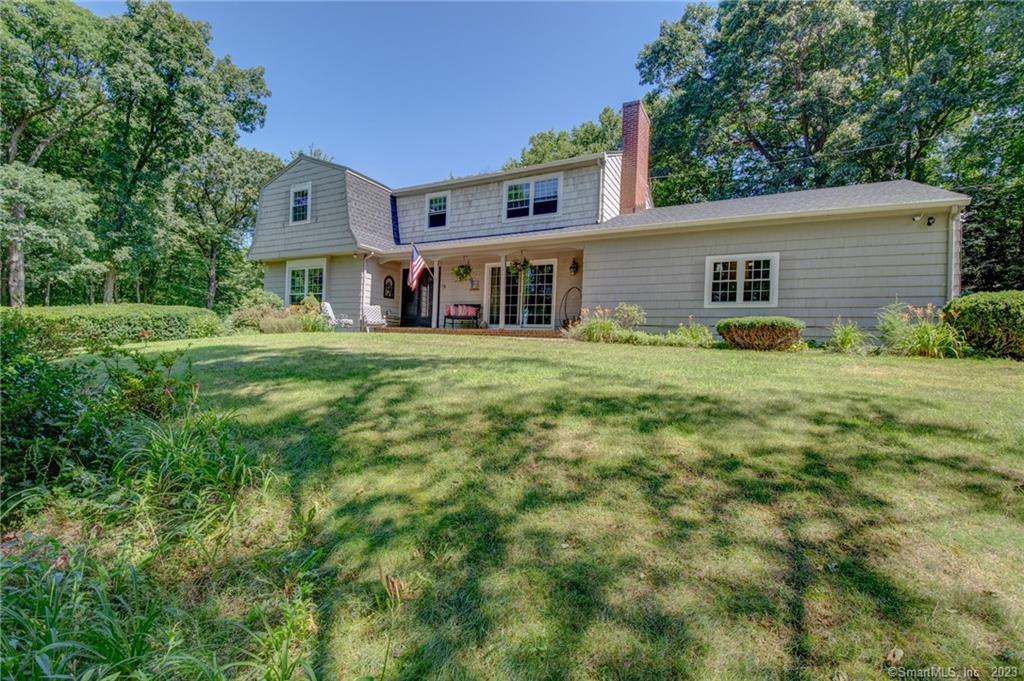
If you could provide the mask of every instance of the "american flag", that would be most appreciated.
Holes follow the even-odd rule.
[[[422,275],[427,267],[425,261],[413,244],[412,248],[408,285],[411,291],[415,291]]]

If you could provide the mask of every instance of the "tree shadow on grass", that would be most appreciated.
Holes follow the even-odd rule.
[[[204,348],[199,368],[215,379],[209,392],[217,402],[254,415],[244,434],[255,444],[277,451],[297,512],[303,511],[311,485],[327,485],[341,497],[318,518],[316,536],[323,563],[338,566],[337,576],[320,595],[318,668],[329,676],[371,672],[383,654],[388,621],[379,606],[378,569],[420,576],[397,625],[398,657],[390,667],[396,678],[685,678],[699,668],[713,643],[715,622],[741,622],[778,639],[786,657],[770,675],[807,679],[847,662],[825,643],[834,625],[812,614],[824,589],[838,608],[868,608],[892,638],[925,626],[941,595],[920,592],[886,570],[883,558],[891,549],[879,529],[895,523],[892,499],[872,484],[883,475],[909,479],[936,474],[942,487],[974,497],[980,509],[1020,521],[1019,512],[984,501],[1013,483],[1015,475],[969,453],[948,454],[950,447],[997,444],[982,431],[923,418],[930,405],[849,391],[830,395],[825,408],[818,393],[790,394],[762,405],[725,394],[695,393],[673,384],[628,386],[598,368],[527,355],[448,359],[314,348],[279,349]],[[357,661],[339,669],[331,634],[355,618],[364,621]],[[318,391],[316,412],[272,404],[280,389]],[[1021,637],[1006,620],[989,613],[984,620],[989,637],[1020,647]],[[564,428],[571,428],[580,446],[594,445],[595,456],[567,456]],[[525,383],[486,381],[516,372],[520,365],[542,380]],[[471,393],[471,398],[438,405],[438,391]],[[765,564],[756,570],[735,564],[738,555],[754,555]],[[662,442],[682,442],[700,454],[685,456]],[[799,444],[779,444],[768,435],[792,433]],[[586,524],[609,514],[603,535]]]

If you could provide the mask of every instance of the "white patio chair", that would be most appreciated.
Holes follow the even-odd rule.
[[[382,327],[387,325],[387,321],[383,313],[380,305],[366,305],[363,309],[363,323],[367,332],[376,327]]]
[[[325,301],[321,303],[321,312],[331,327],[335,330],[342,328],[351,328],[354,326],[354,322],[351,318],[343,317],[339,318],[335,316],[333,309],[330,303]]]

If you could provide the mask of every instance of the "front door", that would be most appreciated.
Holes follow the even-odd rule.
[[[409,269],[403,269],[403,291],[401,309],[401,326],[409,326],[430,327],[432,323],[433,301],[433,275],[429,269],[425,270],[421,276],[419,284],[415,291],[411,291],[408,285]]]

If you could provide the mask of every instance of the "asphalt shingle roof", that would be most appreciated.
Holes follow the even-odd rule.
[[[392,222],[391,193],[389,189],[373,182],[352,171],[346,173],[346,194],[348,214],[348,225],[359,245],[381,250],[395,247]]]
[[[655,208],[619,216],[600,224],[601,228],[652,226],[721,220],[766,217],[782,214],[849,209],[867,209],[945,201],[951,204],[970,202],[970,196],[907,180],[898,180],[830,188],[806,190],[750,197]]]

